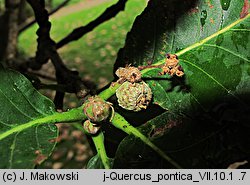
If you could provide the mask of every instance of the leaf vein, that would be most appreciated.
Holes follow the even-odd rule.
[[[32,104],[27,96],[24,95],[22,91],[18,88],[17,89],[22,95],[31,106],[33,108],[34,108],[35,111],[40,114],[45,115],[47,114],[45,114],[38,109],[37,108],[37,107]],[[9,75],[9,76],[11,79],[14,84],[14,81],[12,75]]]
[[[18,109],[20,108],[15,105],[17,104],[14,104],[14,103],[10,98],[6,96],[2,90],[0,88],[0,93],[2,93],[4,97],[5,96],[9,101],[20,113],[29,118],[32,120],[34,119],[25,113],[20,109]]]
[[[0,124],[2,124],[8,127],[12,127],[13,126],[6,123],[4,123],[4,122],[0,120]]]
[[[216,83],[217,83],[217,85],[221,86],[227,93],[231,94],[230,91],[231,90],[229,90],[224,86],[217,80],[211,75],[198,66],[187,60],[182,59],[182,60],[196,68],[202,72],[206,75],[212,80]]]
[[[217,32],[198,42],[193,44],[186,48],[176,53],[179,56],[184,54],[189,51],[194,49],[204,44],[210,40],[222,34],[223,34],[229,30],[231,30],[233,27],[247,19],[250,18],[250,14],[248,14],[245,18],[241,19],[240,19],[236,21],[224,28]]]
[[[38,124],[35,128],[35,135],[37,146],[39,150],[39,152],[40,150],[42,154],[42,151],[40,147],[40,143],[38,137],[38,126],[39,126]]]
[[[204,44],[204,46],[210,47],[214,47],[225,51],[233,55],[246,61],[250,63],[250,59],[249,61],[248,59],[243,57],[243,56],[240,55],[235,53],[232,51],[221,46],[210,44]]]
[[[18,131],[15,135],[13,142],[10,148],[10,157],[9,164],[9,168],[12,168],[13,162],[14,152],[16,144],[16,140],[17,136],[19,133]]]
[[[230,29],[230,31],[244,31],[242,32],[246,31],[250,31],[250,29],[242,29],[232,28],[234,29]]]

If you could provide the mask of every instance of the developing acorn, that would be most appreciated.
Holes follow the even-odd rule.
[[[107,119],[110,115],[112,108],[111,104],[106,102],[101,98],[97,96],[91,96],[93,97],[89,97],[87,101],[86,100],[85,105],[83,109],[84,113],[88,118],[91,122],[98,123],[103,121]]]
[[[159,73],[159,75],[169,74],[169,75],[173,76],[174,74],[179,77],[182,77],[184,74],[184,72],[182,68],[179,64],[178,56],[175,54],[167,54],[166,57],[165,63],[162,67],[162,72]]]
[[[116,90],[116,97],[117,95],[119,105],[123,108],[127,110],[138,111],[143,110],[141,109],[146,109],[152,98],[152,92],[150,88],[145,82],[142,81],[137,83],[125,82]]]
[[[95,124],[90,121],[91,120],[86,120],[83,124],[83,128],[85,131],[87,133],[91,135],[93,135],[97,133],[100,129],[102,127],[98,124]]]
[[[117,82],[120,83],[122,83],[126,81],[133,83],[142,81],[141,80],[141,76],[142,76],[140,71],[137,67],[127,66],[125,68],[121,67],[117,69],[115,73],[119,78]]]

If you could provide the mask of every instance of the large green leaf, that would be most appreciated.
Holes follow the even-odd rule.
[[[144,71],[144,77],[157,79],[149,82],[154,92],[154,101],[165,109],[173,111],[179,111],[185,109],[187,105],[195,104],[199,105],[203,108],[207,108],[219,97],[226,95],[230,95],[236,98],[235,91],[240,92],[243,88],[248,91],[250,86],[249,67],[250,57],[249,50],[250,46],[249,41],[249,15],[244,18],[240,18],[241,12],[244,4],[243,0],[240,1],[232,0],[228,9],[224,3],[230,2],[221,0],[199,1],[195,3],[195,1],[161,1],[150,1],[148,6],[141,16],[136,20],[132,30],[128,35],[125,47],[120,52],[115,66],[123,66],[127,63],[131,63],[136,66],[141,65],[147,65],[148,61],[155,63],[164,63],[165,53],[176,53],[180,59],[180,63],[184,69],[185,73],[184,78],[173,78],[166,80],[159,80],[158,71],[150,69]]]
[[[156,65],[164,63],[166,53],[174,53],[178,55],[185,74],[183,78],[157,75],[160,70],[149,68],[143,71],[143,75],[153,91],[153,102],[165,109],[166,113],[150,121],[142,128],[149,137],[157,142],[160,147],[171,155],[178,163],[184,167],[209,168],[223,167],[233,161],[243,159],[250,155],[249,146],[250,142],[247,136],[249,132],[249,117],[250,69],[249,37],[250,25],[250,16],[243,14],[248,11],[247,0],[211,0],[205,1],[201,0],[193,1],[172,0],[168,1],[162,0],[151,0],[145,10],[136,20],[131,31],[127,37],[125,47],[119,52],[115,68],[129,64],[137,66],[146,65],[150,62]],[[147,148],[137,147],[142,143],[129,135],[119,146],[115,160],[114,167],[145,167],[170,167],[164,163]],[[161,133],[156,137],[152,137],[156,133]],[[230,138],[238,138],[233,140]]]
[[[28,126],[23,123],[31,123],[36,119],[45,117],[55,113],[55,109],[53,103],[47,98],[41,95],[24,76],[19,73],[9,70],[3,69],[0,65],[0,100],[1,104],[0,111],[0,168],[32,168],[46,159],[52,151],[55,145],[54,139],[58,136],[57,126],[53,125],[41,125],[37,124],[33,126]],[[25,130],[24,127],[28,127]]]

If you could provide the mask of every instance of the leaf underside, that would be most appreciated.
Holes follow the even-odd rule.
[[[174,154],[177,162],[182,161],[184,167],[218,167],[219,164],[224,165],[231,160],[236,160],[245,156],[250,153],[249,149],[243,147],[250,144],[248,137],[250,127],[245,124],[249,120],[249,116],[250,70],[250,54],[249,50],[250,16],[242,17],[242,12],[246,7],[246,2],[233,0],[229,1],[218,0],[198,1],[164,0],[154,1],[149,1],[148,6],[145,10],[136,20],[131,31],[127,36],[125,47],[119,51],[115,68],[129,64],[136,66],[146,65],[150,62],[154,64],[163,64],[166,53],[173,53],[177,54],[185,74],[183,77],[158,76],[159,70],[146,69],[143,73],[145,80],[150,86],[154,94],[153,103],[159,105],[167,112],[152,120],[142,128],[149,137],[159,132],[158,136],[152,138],[167,151],[186,151]],[[115,162],[115,167],[128,167],[126,162],[138,160],[138,167],[143,164],[151,168],[150,163],[156,158],[149,156],[150,151],[141,150],[136,143],[131,145],[131,135],[119,146]],[[220,149],[215,147],[202,156],[194,155],[195,151],[203,150],[206,143],[204,139],[212,145],[217,143],[219,136],[223,137],[222,141],[227,143],[226,148]],[[228,150],[229,154],[231,150],[239,154],[227,158],[222,153]],[[230,137],[238,137],[239,143],[234,141],[230,142],[226,139]],[[232,123],[236,124],[238,128],[225,128]],[[218,160],[208,164],[207,159],[210,154],[211,160]],[[146,158],[138,158],[138,154],[144,153]],[[123,152],[127,153],[131,152],[128,156],[124,157]],[[184,155],[191,157],[189,161]],[[245,148],[240,152],[238,148]],[[149,162],[141,162],[140,160]]]
[[[10,130],[14,132],[5,137],[0,139],[0,168],[32,168],[37,164],[39,164],[49,156],[55,145],[54,139],[58,136],[57,126],[53,125],[39,125],[23,130],[21,125],[46,116],[51,115],[55,112],[54,104],[48,99],[35,90],[31,83],[22,75],[20,73],[5,69],[0,66],[0,72],[1,76],[0,81],[0,99],[1,105],[0,112],[0,137]]]

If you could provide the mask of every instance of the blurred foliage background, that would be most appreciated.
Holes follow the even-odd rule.
[[[118,50],[124,46],[126,35],[129,32],[136,17],[143,11],[147,4],[147,0],[129,0],[126,5],[125,11],[120,12],[118,15],[102,24],[78,40],[70,43],[58,50],[65,64],[71,69],[77,69],[83,79],[95,84],[98,90],[103,87],[113,80],[113,66],[117,56]],[[51,37],[57,42],[71,32],[75,28],[85,25],[96,18],[107,8],[119,0],[71,0],[61,9],[49,18],[52,24],[51,33]],[[84,168],[87,161],[94,155],[86,137],[82,132],[66,124],[59,125],[60,135],[58,144],[55,150],[48,160],[37,168]],[[20,34],[18,38],[18,53],[19,57],[25,59],[35,55],[37,45],[36,41],[37,37],[36,33],[38,26],[35,24]],[[81,103],[77,99],[74,94],[66,94],[65,103],[65,109],[75,107]],[[55,78],[55,72],[52,64],[48,61],[38,73]],[[60,0],[47,0],[47,9],[52,10],[63,2]],[[54,97],[54,91],[42,90],[42,93],[50,97]],[[33,14],[32,10],[28,5],[25,9],[27,17]],[[3,3],[0,3],[0,9],[4,8]],[[44,82],[49,82],[50,80],[43,79]]]
[[[136,16],[142,12],[146,5],[146,0],[131,0],[127,3],[125,11],[121,12],[114,18],[99,26],[82,38],[63,47],[59,51],[66,65],[72,68],[77,68],[83,78],[94,81],[98,85],[98,89],[106,85],[113,79],[112,68],[118,51],[124,44],[127,32],[129,31]],[[70,33],[74,28],[84,25],[98,17],[107,7],[117,2],[117,0],[72,0],[67,6],[51,16],[52,27],[51,34],[52,38],[56,41],[58,41],[66,35]],[[34,55],[36,50],[36,37],[35,33],[38,27],[35,25],[21,34],[19,38],[19,49],[23,55],[28,55],[26,56]],[[52,2],[54,7],[60,1],[56,0]]]

